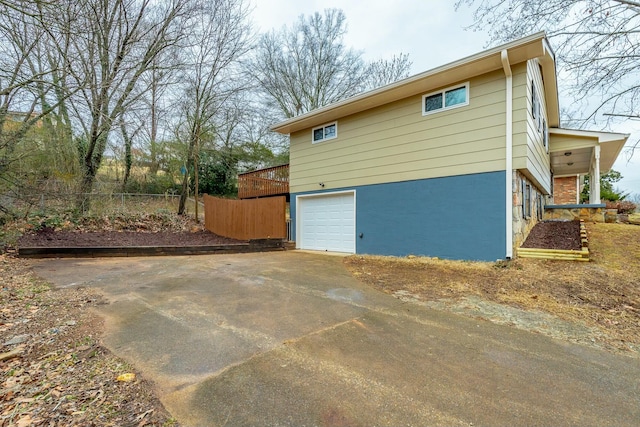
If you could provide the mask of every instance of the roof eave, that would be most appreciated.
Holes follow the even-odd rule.
[[[553,128],[548,130],[552,134],[589,138],[597,138],[597,143],[600,147],[600,163],[601,173],[605,173],[610,170],[624,147],[630,135],[625,133],[602,132],[559,128]]]
[[[295,117],[274,125],[269,129],[284,134],[289,134],[296,131],[309,128],[394,101],[419,94],[496,70],[502,69],[501,52],[507,50],[509,57],[509,62],[513,65],[534,58],[543,58],[542,63],[546,78],[549,72],[552,76],[552,89],[548,90],[552,106],[549,124],[556,127],[559,123],[559,109],[557,103],[557,90],[553,52],[549,49],[544,31],[473,55],[379,88],[366,92]]]
[[[549,45],[547,39],[543,38],[542,45],[545,53],[538,58],[541,65],[544,78],[544,88],[547,111],[547,115],[548,125],[551,127],[560,127],[560,112],[558,94],[558,87],[556,67],[555,54]]]
[[[609,140],[600,140],[601,152],[601,172],[605,173],[612,169],[615,162],[622,151],[627,140],[630,135],[626,135],[623,139]]]
[[[549,133],[554,134],[571,136],[588,137],[597,137],[601,143],[606,142],[615,141],[624,139],[625,141],[629,138],[630,134],[626,133],[605,132],[575,129],[563,128],[549,128]]]

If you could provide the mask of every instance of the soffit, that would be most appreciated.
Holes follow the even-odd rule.
[[[594,150],[596,146],[600,146],[600,172],[605,173],[611,169],[628,138],[628,134],[589,131],[566,129],[550,129],[550,147],[551,167],[555,175],[587,174],[590,170],[591,162],[594,157]]]
[[[551,162],[551,168],[555,176],[556,175],[572,175],[585,174],[589,172],[593,153],[593,147],[588,148],[574,149],[569,151],[561,152],[550,152]]]

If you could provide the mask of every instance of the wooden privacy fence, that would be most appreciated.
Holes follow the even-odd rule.
[[[221,236],[242,240],[272,238],[280,238],[285,239],[287,235],[286,220],[286,198],[282,196],[258,199],[240,200],[223,199],[204,195],[205,219],[205,228],[214,233]]]

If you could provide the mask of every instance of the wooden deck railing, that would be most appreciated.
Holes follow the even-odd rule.
[[[238,198],[242,199],[280,195],[285,195],[289,193],[289,164],[287,164],[244,173],[238,175]]]

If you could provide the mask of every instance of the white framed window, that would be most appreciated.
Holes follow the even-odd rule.
[[[539,113],[539,106],[537,94],[534,81],[532,79],[531,82],[531,91],[532,107],[532,111],[531,111],[533,119],[537,122],[537,120]]]
[[[532,109],[531,113],[534,120],[537,131],[542,134],[542,139],[543,145],[547,153],[549,152],[549,134],[548,125],[544,116],[540,98],[539,98],[534,81],[531,79],[531,89]]]
[[[542,107],[540,98],[539,98],[537,90],[534,82],[532,79],[531,83],[532,93],[532,115],[538,132],[543,132],[544,123],[545,121],[543,117]]]
[[[469,104],[469,81],[463,84],[447,88],[443,90],[423,95],[422,100],[422,116],[450,109],[465,106]]]
[[[332,123],[327,124],[312,129],[312,143],[316,143],[324,141],[331,139],[337,138],[337,121]]]

